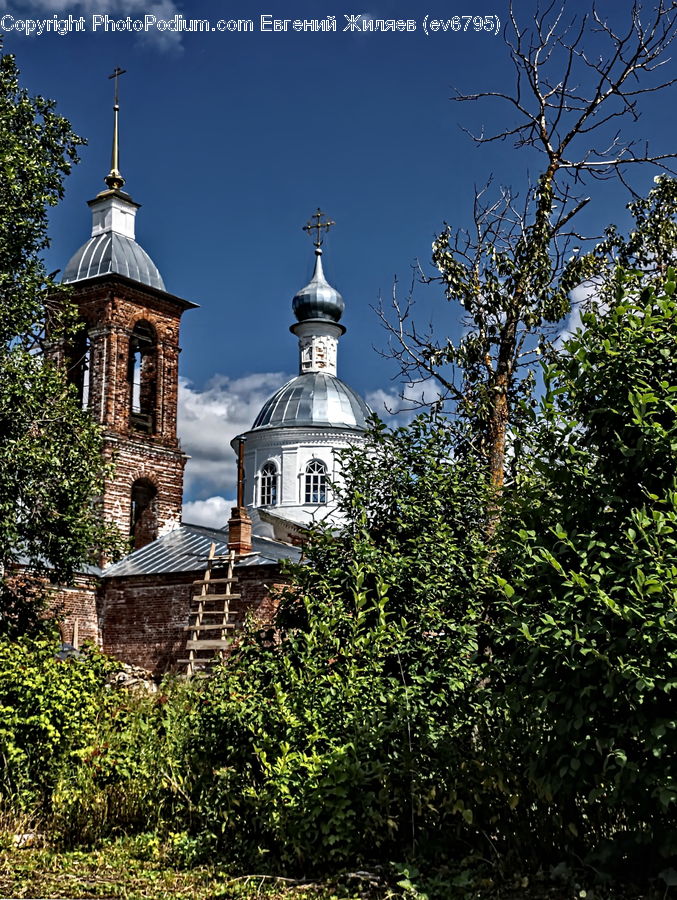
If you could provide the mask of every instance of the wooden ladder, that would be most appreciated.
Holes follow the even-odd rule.
[[[193,582],[194,592],[191,601],[188,624],[183,629],[189,633],[186,643],[189,658],[179,660],[179,664],[186,664],[186,677],[190,679],[197,671],[205,671],[208,666],[225,658],[231,640],[230,633],[236,627],[230,620],[230,600],[239,598],[240,594],[232,593],[232,586],[238,582],[233,574],[236,555],[234,551],[230,551],[224,556],[215,556],[216,545],[212,541],[203,578]],[[215,564],[226,565],[226,577],[212,578],[212,571]]]

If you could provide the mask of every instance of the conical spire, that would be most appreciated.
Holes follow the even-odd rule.
[[[119,170],[119,125],[118,121],[119,115],[118,82],[118,77],[126,72],[119,67],[116,67],[114,72],[108,77],[115,80],[114,103],[114,126],[111,159],[111,170],[104,180],[108,187],[112,190],[120,190],[124,185],[125,181]]]

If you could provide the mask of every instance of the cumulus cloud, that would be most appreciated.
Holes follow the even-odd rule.
[[[555,348],[560,349],[566,340],[568,340],[578,329],[582,327],[581,314],[590,301],[596,301],[599,305],[600,301],[598,295],[599,288],[597,283],[591,280],[580,285],[571,291],[570,295],[571,305],[571,309],[554,343]]]
[[[223,528],[230,517],[232,508],[235,504],[236,500],[227,500],[220,496],[214,496],[205,500],[189,501],[183,505],[183,520],[190,523],[217,528]]]
[[[441,394],[440,388],[435,380],[431,378],[419,383],[407,383],[399,390],[392,389],[386,390],[380,388],[367,393],[365,399],[374,412],[387,424],[394,426],[405,425],[415,417],[423,405],[431,404],[440,398]]]
[[[173,0],[12,0],[11,9],[17,19],[19,14],[25,18],[37,19],[42,16],[49,18],[55,15],[62,17],[72,14],[75,18],[82,15],[87,18],[87,30],[90,30],[91,18],[93,14],[107,15],[112,19],[123,19],[129,16],[133,18],[144,19],[146,15],[155,16],[156,20],[171,20],[182,11]],[[135,37],[140,41],[148,44],[162,51],[182,51],[182,32],[164,31],[152,28],[148,31],[135,32]],[[0,10],[9,9],[8,0],[0,0]]]
[[[223,528],[236,501],[229,499],[236,495],[236,457],[229,443],[235,436],[249,429],[265,401],[292,376],[278,371],[233,378],[218,374],[212,377],[201,390],[186,379],[180,378],[178,408],[178,429],[183,449],[190,457],[186,467],[183,515],[185,522]],[[420,384],[407,384],[404,388],[404,399],[394,390],[377,389],[367,393],[365,400],[383,420],[392,425],[404,425],[413,418],[418,409],[411,409],[424,402],[432,402],[440,396],[433,379]]]
[[[185,378],[180,378],[178,410],[178,428],[183,448],[191,458],[186,465],[185,492],[188,497],[210,497],[200,502],[212,503],[211,512],[217,508],[216,501],[227,502],[222,498],[235,496],[236,490],[236,458],[229,444],[233,437],[249,429],[266,399],[292,376],[273,371],[273,373],[258,373],[238,378],[232,378],[217,374],[210,379],[202,390],[197,389]],[[205,512],[206,508],[198,507],[199,513]]]

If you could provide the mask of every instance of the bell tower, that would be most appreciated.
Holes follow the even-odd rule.
[[[124,71],[118,68],[110,77],[115,79],[114,125],[111,169],[105,180],[106,188],[88,203],[92,211],[92,236],[70,259],[61,281],[72,286],[72,298],[85,324],[77,346],[70,351],[70,377],[77,386],[83,405],[104,429],[104,456],[114,464],[114,473],[105,486],[101,500],[104,519],[115,524],[136,550],[180,524],[185,460],[177,435],[178,372],[180,319],[184,311],[198,305],[167,292],[158,268],[135,239],[135,220],[139,205],[123,189],[125,182],[119,170],[118,104],[118,78]]]

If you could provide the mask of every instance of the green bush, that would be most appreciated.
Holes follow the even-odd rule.
[[[472,459],[452,455],[458,434],[442,420],[419,420],[409,429],[372,431],[368,453],[350,453],[347,491],[341,495],[349,523],[340,533],[316,532],[307,548],[311,564],[294,569],[294,586],[282,596],[276,635],[251,633],[225,667],[198,691],[189,734],[187,766],[197,779],[192,794],[199,822],[234,861],[325,868],[407,856],[423,850],[430,857],[462,848],[478,817],[495,815],[494,805],[509,811],[509,794],[478,746],[478,711],[486,698],[479,685],[477,634],[485,566],[477,549],[484,546],[484,478]],[[479,784],[491,784],[480,798]]]
[[[63,767],[54,786],[50,827],[55,838],[68,845],[93,843],[111,835],[157,831],[160,835],[176,829],[176,816],[190,818],[190,810],[186,808],[188,797],[182,784],[191,776],[182,764],[181,755],[188,720],[186,702],[192,690],[168,681],[157,694],[120,690],[110,699],[106,716],[100,719],[91,740],[78,754],[76,764]]]
[[[78,765],[83,751],[94,740],[101,721],[105,719],[111,704],[111,698],[104,688],[106,675],[112,664],[94,649],[88,648],[79,655],[62,661],[55,657],[60,645],[52,637],[24,638],[15,641],[0,637],[0,758],[3,764],[0,779],[0,794],[5,802],[11,801],[23,808],[47,808],[55,784],[64,768]]]
[[[519,495],[503,569],[495,680],[503,686],[513,711],[512,727],[524,753],[527,774],[543,810],[548,812],[558,843],[604,867],[634,867],[654,874],[677,855],[677,723],[673,694],[677,684],[677,310],[673,270],[660,291],[645,288],[643,275],[618,272],[610,308],[590,310],[584,318],[585,329],[574,335],[548,375],[548,386],[530,464],[529,505]]]
[[[0,640],[0,757],[3,763],[0,798],[6,807],[37,815],[54,839],[67,844],[92,843],[110,834],[172,826],[174,799],[181,796],[181,781],[186,777],[174,759],[173,750],[183,742],[185,690],[168,685],[166,691],[150,695],[111,688],[106,680],[120,666],[91,647],[62,661],[55,657],[60,645],[52,638],[24,638],[18,641]]]

